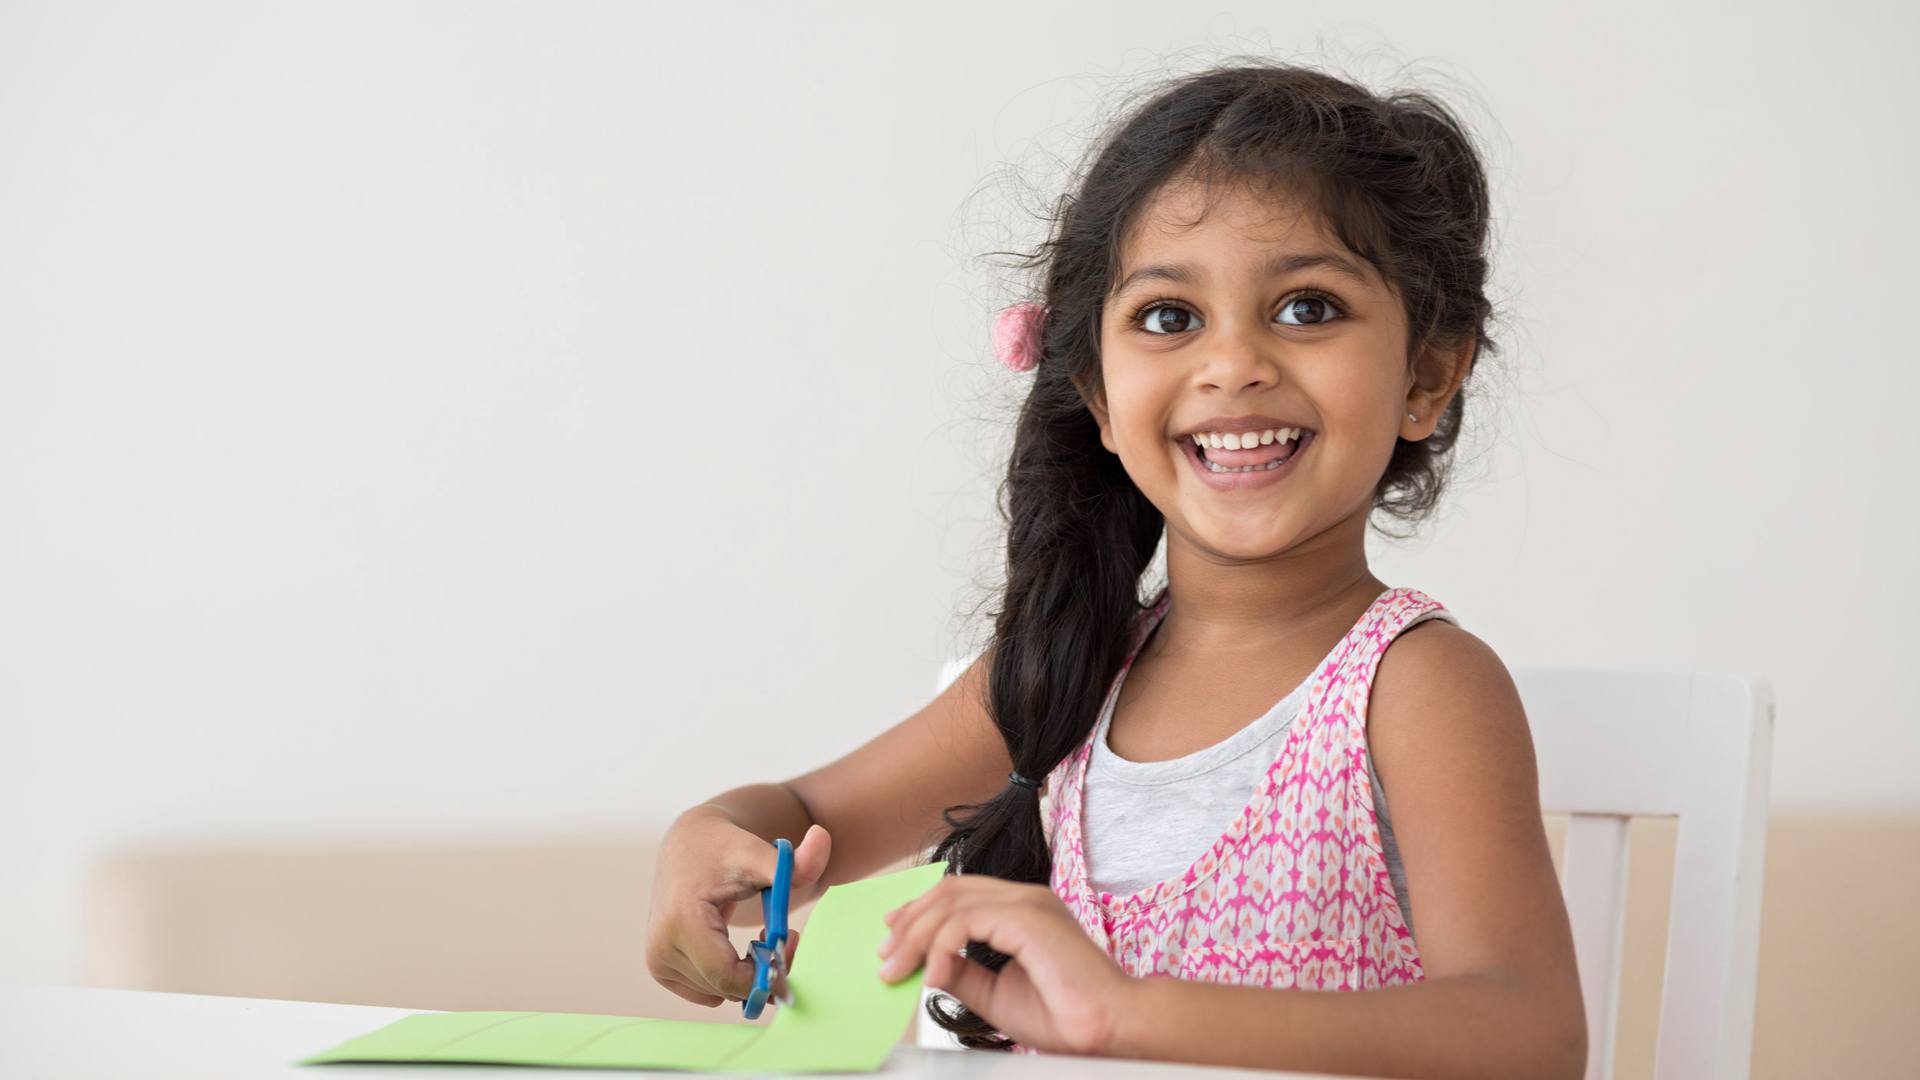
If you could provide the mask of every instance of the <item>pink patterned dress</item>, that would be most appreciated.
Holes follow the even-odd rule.
[[[1186,979],[1277,988],[1360,990],[1423,981],[1421,959],[1395,894],[1372,801],[1366,723],[1369,692],[1381,657],[1398,634],[1422,615],[1444,606],[1418,590],[1402,587],[1385,590],[1370,606],[1311,679],[1307,702],[1284,738],[1284,745],[1240,815],[1184,873],[1131,895],[1119,896],[1089,886],[1081,828],[1082,792],[1093,736],[1049,773],[1041,801],[1042,822],[1052,854],[1051,885],[1088,934],[1131,976],[1168,975]],[[1109,702],[1144,641],[1171,601],[1167,595],[1141,615],[1131,651],[1109,693]]]

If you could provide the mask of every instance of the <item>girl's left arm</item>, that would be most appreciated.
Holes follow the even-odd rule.
[[[1394,825],[1417,923],[1424,982],[1366,991],[1273,990],[1157,978],[1132,980],[1107,1051],[1118,1056],[1380,1075],[1581,1077],[1586,1065],[1587,1035],[1570,925],[1544,831],[1533,745],[1519,694],[1503,662],[1479,637],[1439,619],[1406,630],[1388,649],[1376,673],[1368,710],[1369,742]]]
[[[1049,887],[967,876],[951,878],[887,917],[894,932],[882,949],[882,979],[895,980],[925,962],[927,983],[954,995],[1010,1037],[1038,1050],[1233,1066],[1386,1076],[1581,1077],[1585,1069],[1587,1035],[1571,933],[1544,832],[1531,738],[1517,690],[1499,657],[1475,636],[1436,619],[1405,631],[1383,656],[1371,690],[1368,738],[1393,820],[1416,916],[1424,982],[1362,991],[1276,989],[1127,975],[1084,933]],[[958,958],[957,949],[976,939],[1011,957],[998,973]]]

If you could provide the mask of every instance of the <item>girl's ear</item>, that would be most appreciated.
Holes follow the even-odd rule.
[[[1407,400],[1409,409],[1422,417],[1421,423],[1437,419],[1445,410],[1470,373],[1477,336],[1469,334],[1464,340],[1449,346],[1434,346],[1423,355],[1412,377]]]
[[[1081,397],[1094,417],[1099,428],[1102,445],[1111,452],[1117,454],[1117,449],[1112,439],[1110,419],[1103,391],[1089,391],[1087,379],[1077,374],[1072,376],[1072,380]]]

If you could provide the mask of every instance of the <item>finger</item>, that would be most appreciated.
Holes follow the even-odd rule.
[[[993,1017],[992,1006],[999,973],[963,957],[954,957],[945,972],[935,981],[929,979],[926,984],[956,999],[987,1022],[997,1028],[1001,1026]]]
[[[953,978],[955,972],[967,966],[980,967],[964,957],[963,952],[971,939],[968,930],[969,918],[952,918],[942,924],[930,939],[923,980],[930,985],[943,985],[943,981]]]
[[[954,978],[961,967],[972,963],[959,955],[970,942],[979,941],[993,951],[1006,955],[1010,962],[1018,960],[1035,934],[1037,925],[1032,907],[1017,899],[957,905],[928,938],[926,945],[926,978],[937,980]]]
[[[736,830],[732,836],[732,843],[716,860],[725,870],[724,876],[709,887],[713,891],[703,898],[717,906],[747,903],[757,909],[762,891],[771,885],[777,865],[777,852],[773,844],[745,830]]]
[[[687,1000],[709,1007],[716,1006],[724,1002],[726,998],[697,990],[685,983],[675,979],[661,979],[660,982],[673,993]]]
[[[683,980],[699,990],[734,1000],[744,1000],[754,984],[755,961],[737,955],[730,939],[718,933],[704,933],[676,944],[686,961],[679,966]]]
[[[786,967],[790,970],[793,965],[793,959],[796,953],[800,935],[800,930],[789,927],[786,950]]]
[[[725,872],[721,879],[710,884],[702,899],[727,913],[734,904],[747,903],[758,909],[764,891],[771,886],[777,872],[778,852],[774,844],[746,830],[733,830],[731,843],[718,860]],[[806,858],[820,864],[815,876],[825,867],[828,840],[825,829],[821,828]],[[800,845],[795,845],[792,885],[797,888],[802,882],[803,859]],[[730,925],[731,916],[723,915]]]
[[[886,951],[886,958],[879,971],[879,977],[891,983],[919,969],[926,959],[930,940],[951,915],[951,911],[958,905],[954,901],[954,891],[938,886],[913,904],[918,910],[903,911],[900,920],[896,921],[889,941],[882,946]],[[942,894],[937,897],[933,896],[934,891]]]
[[[796,891],[814,884],[823,874],[829,862],[831,851],[831,838],[827,829],[816,823],[809,828],[795,848],[792,872],[792,887]],[[770,873],[775,863],[769,862]]]
[[[916,950],[911,960],[903,960],[907,967],[898,974],[911,973],[925,960],[926,938],[934,928],[925,921],[943,909],[980,903],[982,899],[1001,895],[1012,884],[996,878],[950,875],[943,878],[916,898],[884,916],[892,930],[878,947],[878,954],[891,960],[903,948]],[[887,969],[882,978],[889,978],[894,969]]]

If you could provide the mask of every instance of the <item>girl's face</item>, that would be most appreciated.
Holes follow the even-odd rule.
[[[1266,558],[1368,510],[1397,438],[1426,436],[1458,383],[1447,369],[1438,386],[1422,388],[1406,365],[1406,320],[1399,300],[1368,263],[1344,248],[1313,214],[1235,186],[1207,209],[1202,188],[1188,183],[1168,186],[1130,236],[1100,324],[1104,392],[1091,402],[1105,448],[1119,456],[1134,482],[1167,519],[1170,534],[1228,561]],[[1195,444],[1193,433],[1246,435],[1240,451],[1208,448],[1217,464],[1260,465],[1279,455],[1278,440],[1262,445],[1260,431],[1305,428],[1284,464],[1270,471],[1213,472]],[[1464,371],[1464,355],[1434,366]]]

